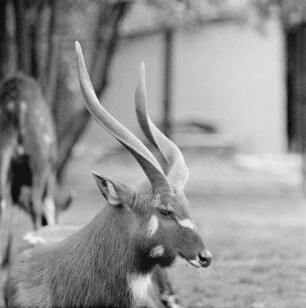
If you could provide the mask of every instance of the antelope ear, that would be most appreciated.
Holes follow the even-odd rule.
[[[99,175],[92,171],[92,174],[101,192],[105,198],[109,203],[110,204],[115,206],[120,205],[126,205],[130,206],[132,205],[132,201],[135,193],[133,189],[130,187],[124,184],[117,181],[111,180],[108,179]]]

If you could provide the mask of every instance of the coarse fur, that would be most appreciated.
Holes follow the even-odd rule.
[[[12,267],[5,289],[6,303],[8,307],[101,307],[102,302],[104,307],[134,307],[133,297],[126,278],[130,275],[145,275],[151,273],[156,265],[163,267],[170,266],[178,253],[185,254],[185,258],[196,258],[187,254],[190,247],[186,247],[186,252],[180,245],[173,247],[179,238],[185,237],[184,245],[193,246],[200,241],[197,235],[187,235],[189,230],[163,218],[156,207],[150,204],[156,202],[155,198],[147,194],[143,198],[143,192],[138,192],[129,206],[107,206],[92,220],[90,224],[61,242],[49,245],[42,243],[37,244],[32,249],[25,249],[18,257],[16,267]],[[147,233],[148,224],[152,215],[158,215],[161,224],[155,236],[148,238]],[[156,284],[154,284],[150,292],[153,297],[145,300],[155,303],[155,307],[163,307],[161,300],[157,295]],[[161,243],[166,247],[163,255],[155,257],[150,257],[150,251]],[[177,215],[185,216],[184,209],[177,206]],[[49,294],[45,294],[42,290],[53,290]],[[159,201],[164,202],[166,198],[162,196]],[[168,228],[176,228],[170,232]],[[19,292],[26,289],[28,292]],[[172,201],[177,204],[177,199]]]
[[[106,122],[107,129],[126,146],[139,162],[147,175],[149,181],[136,188],[94,173],[93,176],[107,204],[89,224],[67,238],[54,243],[48,239],[52,232],[37,235],[37,240],[31,238],[29,248],[23,248],[9,272],[4,291],[7,307],[18,307],[22,308],[35,307],[96,307],[129,308],[144,307],[153,308],[172,307],[163,295],[172,295],[171,288],[167,288],[167,276],[164,269],[172,265],[176,257],[180,256],[196,267],[208,267],[211,260],[211,254],[205,247],[197,230],[191,221],[188,203],[181,185],[171,185],[162,170],[136,137],[117,124],[97,102],[97,106],[87,106],[91,113],[98,118],[101,125]],[[89,105],[94,95],[89,87],[89,78],[86,74],[80,50],[77,46],[79,73],[84,96]],[[169,157],[174,150],[174,157],[179,157],[179,163],[174,162],[178,168],[184,161],[179,151],[169,144]],[[181,174],[174,169],[172,174]],[[169,291],[164,293],[163,286]],[[171,296],[172,302],[178,307]],[[179,180],[176,175],[175,182]],[[156,177],[152,176],[151,170]]]

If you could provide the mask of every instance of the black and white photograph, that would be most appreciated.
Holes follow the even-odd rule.
[[[0,308],[306,308],[306,0],[0,0]]]

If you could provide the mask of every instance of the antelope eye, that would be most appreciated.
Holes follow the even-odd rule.
[[[168,209],[164,209],[160,208],[159,210],[162,215],[165,216],[172,216],[174,212],[173,210]]]

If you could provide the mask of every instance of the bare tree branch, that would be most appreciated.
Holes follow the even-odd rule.
[[[58,36],[56,32],[56,26],[59,7],[59,0],[53,0],[50,5],[51,9],[51,15],[48,32],[48,44],[46,60],[47,62],[44,68],[43,78],[46,78],[46,83],[45,94],[47,101],[50,105],[53,110],[55,102],[54,97],[55,99],[55,92],[57,80],[58,68],[57,63],[58,65],[58,57],[60,46],[60,41]]]
[[[120,2],[111,6],[111,14],[103,10],[99,19],[99,24],[98,31],[100,31],[97,40],[96,52],[94,53],[91,73],[95,76],[91,76],[94,81],[94,86],[98,96],[101,98],[107,85],[107,79],[114,54],[115,49],[118,41],[118,37],[119,27],[122,20],[129,7],[130,4],[126,2]],[[61,180],[67,164],[70,158],[75,144],[79,141],[89,122],[90,116],[86,109],[84,107],[77,116],[78,121],[75,120],[76,116],[74,115],[72,119],[67,124],[67,129],[63,130],[64,134],[58,138],[61,140],[59,150],[58,173],[59,182]],[[103,39],[100,38],[103,34]],[[99,80],[98,76],[101,76]]]
[[[0,1],[0,79],[4,78],[6,76],[8,68],[9,52],[9,46],[8,42],[9,40],[7,30],[7,0],[4,0]]]
[[[90,119],[90,115],[87,110],[88,109],[83,109],[77,114],[68,122],[69,128],[65,137],[61,143],[61,147],[59,149],[59,153],[58,157],[59,157],[57,168],[57,174],[58,180],[60,183],[63,179],[63,176],[66,169],[67,164],[71,156],[73,149],[76,144],[81,138],[87,127]],[[74,120],[78,118],[78,121]]]
[[[33,21],[29,27],[30,52],[31,74],[34,78],[38,79],[41,73],[40,63],[39,44],[39,32],[41,28],[43,23],[42,20],[41,15],[44,9],[46,2],[45,0],[38,0],[36,1],[35,1],[33,6],[34,14]]]
[[[29,48],[27,32],[28,28],[26,22],[25,14],[24,1],[22,0],[13,0],[14,7],[15,11],[16,34],[17,48],[17,68],[22,71],[26,73],[29,73],[30,67]]]
[[[104,28],[102,23],[99,24],[100,35],[98,37],[98,42],[97,46],[95,59],[97,60],[93,67],[99,69],[100,81],[97,75],[98,75],[97,70],[92,72],[92,76],[93,80],[96,80],[96,84],[94,86],[98,97],[101,97],[107,85],[110,67],[111,67],[112,59],[117,45],[119,32],[119,28],[124,15],[129,7],[130,3],[123,2],[115,4],[112,8],[112,11],[107,22],[109,26],[109,33],[107,39],[103,35],[101,29],[105,29]]]

